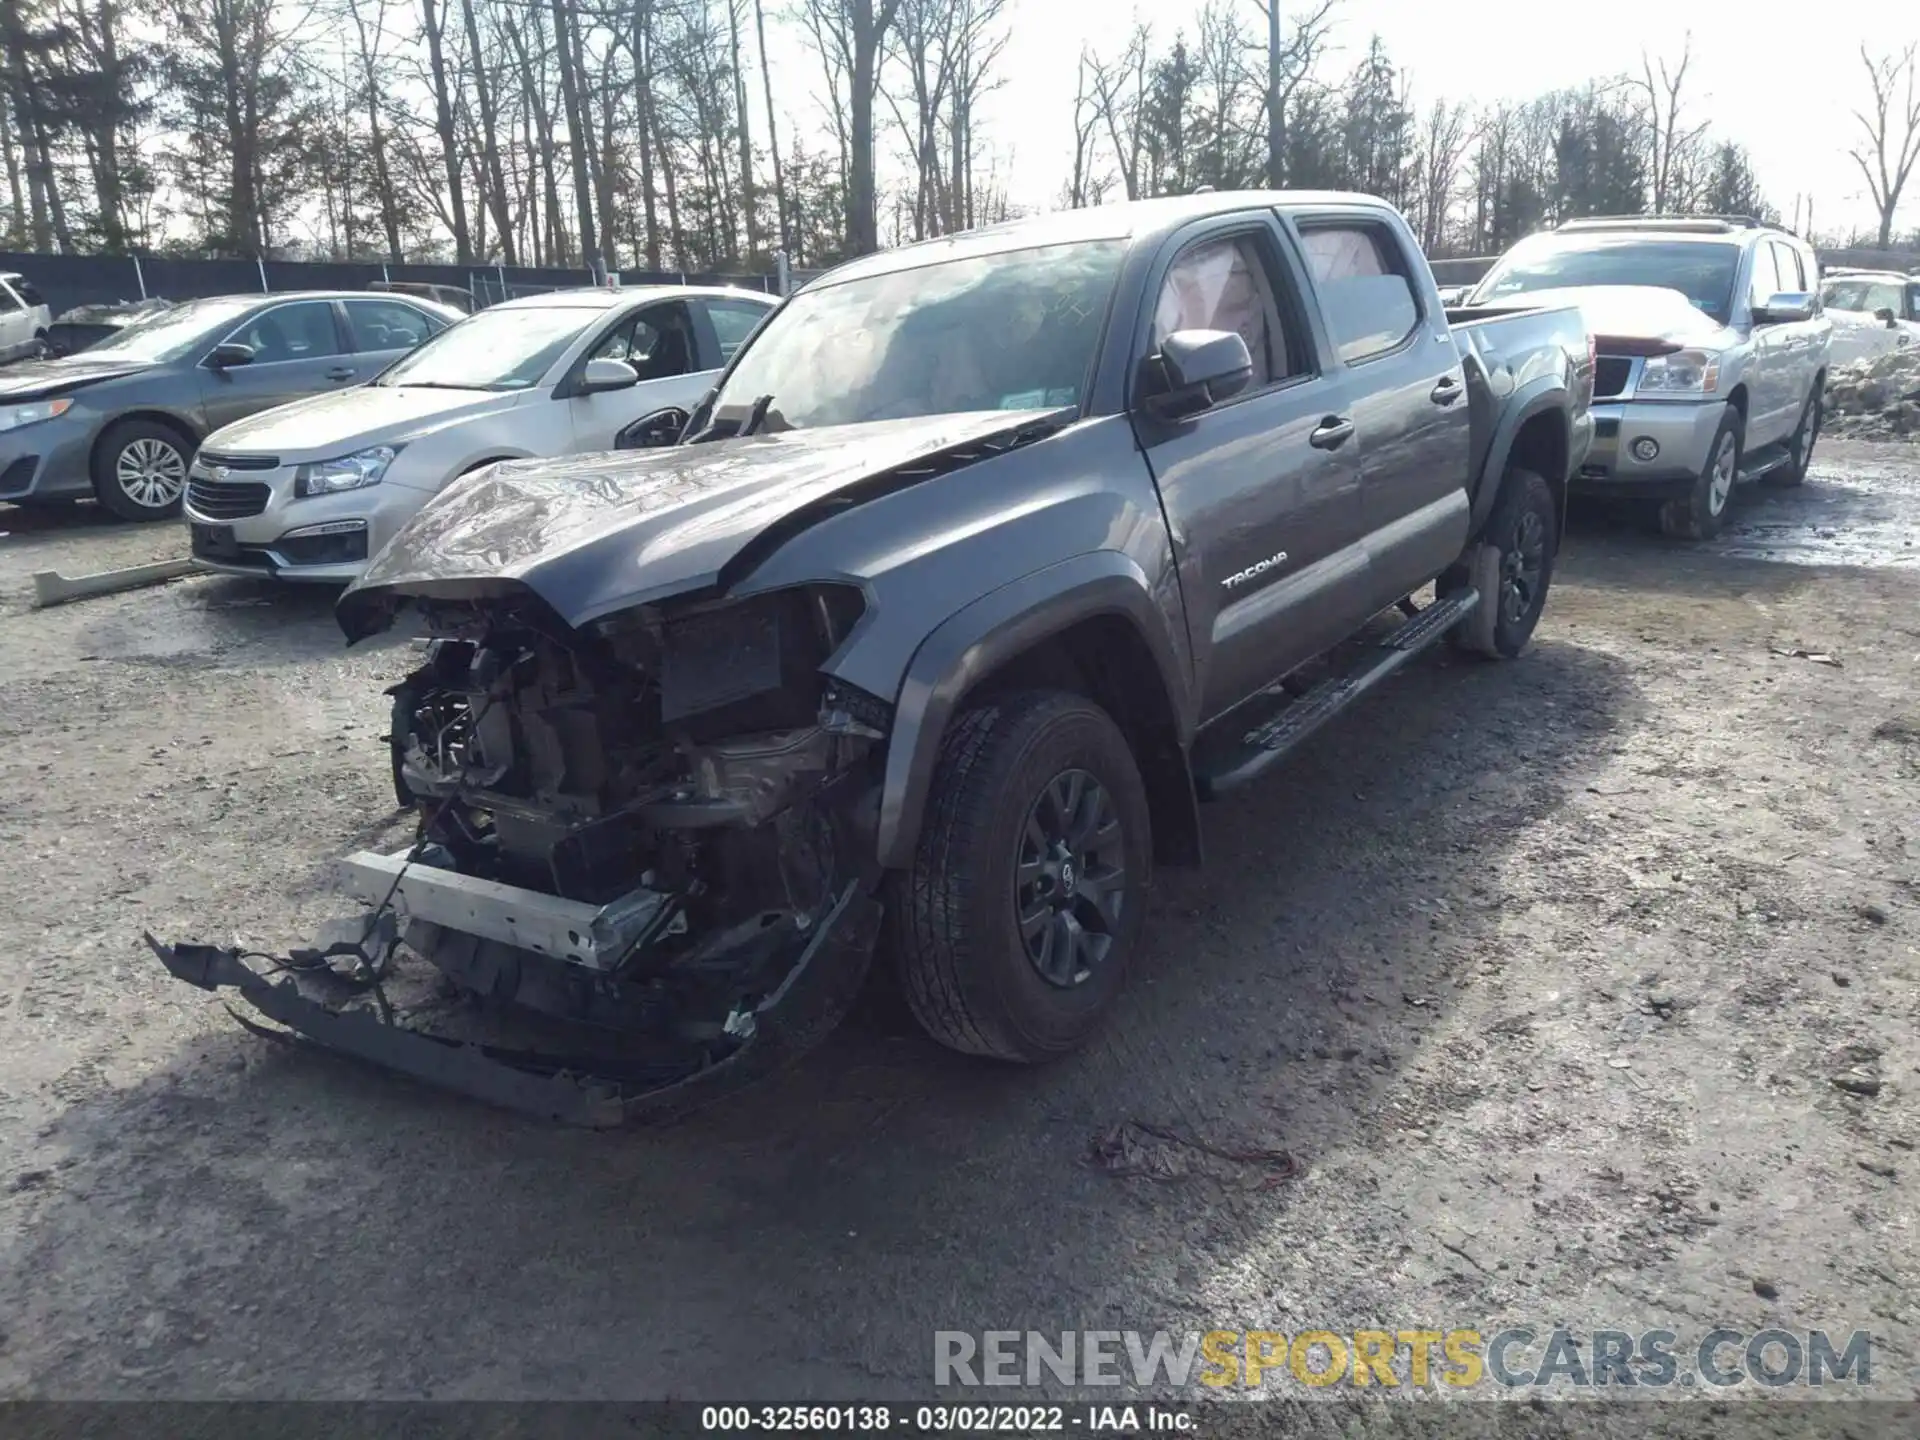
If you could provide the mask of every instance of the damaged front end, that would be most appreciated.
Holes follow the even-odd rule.
[[[421,601],[430,632],[425,663],[392,690],[394,781],[420,814],[417,843],[397,854],[356,853],[344,863],[348,890],[373,905],[353,941],[261,971],[235,951],[153,943],[170,972],[205,989],[228,988],[298,1038],[517,1110],[596,1127],[683,1111],[761,1075],[808,1049],[843,1019],[865,980],[879,919],[872,837],[888,704],[827,678],[821,669],[861,617],[862,594],[850,586],[826,585],[726,600],[635,607],[573,629],[536,595],[517,586]],[[390,999],[411,957],[430,965],[438,996],[417,1008]],[[501,1024],[536,1043],[501,1043]]]

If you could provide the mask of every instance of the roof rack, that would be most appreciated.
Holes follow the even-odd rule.
[[[1581,217],[1563,222],[1556,229],[1563,231],[1614,229],[1642,229],[1702,233],[1726,233],[1736,229],[1778,228],[1763,226],[1763,222],[1751,216],[1705,215],[1613,215]]]

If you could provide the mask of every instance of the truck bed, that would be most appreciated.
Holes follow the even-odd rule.
[[[1587,337],[1587,325],[1577,306],[1569,305],[1447,307],[1444,312],[1463,362],[1472,430],[1472,473],[1481,480],[1499,478],[1482,476],[1504,407],[1515,393],[1544,373],[1558,373],[1570,346],[1577,349]]]

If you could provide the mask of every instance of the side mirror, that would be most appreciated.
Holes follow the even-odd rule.
[[[1772,295],[1765,305],[1754,309],[1754,320],[1755,324],[1771,324],[1799,322],[1812,318],[1814,311],[1814,295],[1802,292],[1783,292]]]
[[[607,358],[594,358],[586,362],[577,394],[587,395],[621,390],[639,384],[639,373],[629,362]]]
[[[616,449],[668,448],[678,443],[690,418],[688,412],[677,407],[669,407],[646,416],[624,429],[616,439]]]
[[[224,342],[214,347],[207,358],[208,365],[217,370],[251,363],[254,357],[253,348],[240,342]]]
[[[1253,363],[1245,339],[1236,332],[1194,329],[1176,332],[1166,337],[1158,354],[1147,362],[1158,369],[1166,387],[1146,399],[1147,408],[1162,419],[1177,420],[1198,414],[1243,392],[1252,381]]]
[[[1894,311],[1889,307],[1881,307],[1874,312],[1874,317],[1889,328],[1894,328],[1897,322]]]

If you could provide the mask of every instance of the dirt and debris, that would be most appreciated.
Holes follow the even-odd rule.
[[[140,947],[142,929],[282,952],[340,912],[332,862],[351,849],[402,847],[412,827],[393,807],[382,688],[419,663],[404,634],[344,650],[325,594],[212,577],[31,612],[32,570],[96,571],[177,554],[178,531],[0,510],[0,840],[0,1396],[924,1399],[934,1329],[1400,1327],[1463,1315],[1538,1325],[1873,1329],[1875,1371],[1905,1399],[1920,1346],[1920,1241],[1908,1219],[1920,1126],[1920,568],[1903,560],[1920,498],[1912,449],[1823,443],[1807,487],[1740,498],[1733,533],[1810,536],[1815,520],[1860,547],[1808,540],[1779,565],[1720,546],[1677,548],[1609,509],[1578,515],[1534,654],[1512,666],[1423,659],[1272,778],[1206,813],[1207,870],[1162,874],[1128,995],[1094,1047],[1042,1072],[976,1064],[941,1050],[879,1002],[786,1077],[670,1128],[600,1135],[558,1130],[240,1033],[217,1002],[169,979]],[[1220,1179],[1117,1182],[1086,1162],[1088,1140],[1128,1115],[1213,1144],[1285,1148],[1299,1173],[1265,1187],[1266,1165],[1218,1160]],[[1776,645],[1843,656],[1844,669],[1768,658]],[[1368,1433],[1400,1433],[1386,1417],[1331,1407]]]
[[[1826,391],[1823,427],[1829,438],[1839,438],[1920,441],[1920,346],[1837,367],[1830,375]]]
[[[1183,1134],[1169,1127],[1128,1120],[1094,1135],[1084,1161],[1092,1168],[1116,1177],[1139,1177],[1162,1181],[1205,1176],[1239,1182],[1252,1166],[1259,1188],[1269,1188],[1295,1178],[1299,1172],[1299,1160],[1288,1150],[1250,1145],[1222,1145]]]

